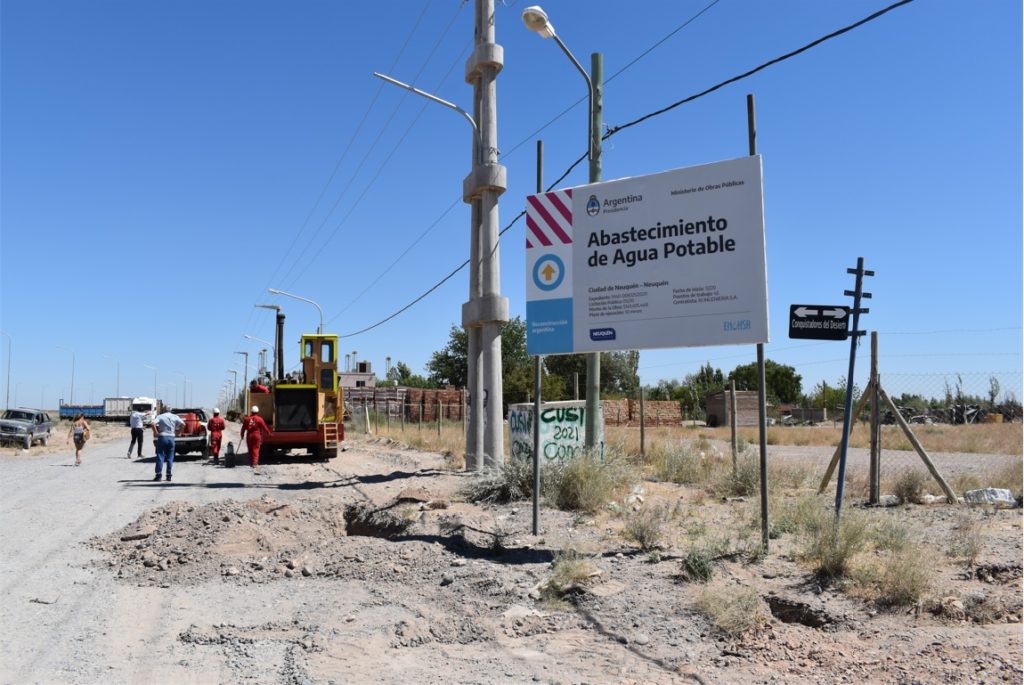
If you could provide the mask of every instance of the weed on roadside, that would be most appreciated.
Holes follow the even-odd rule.
[[[637,471],[626,457],[618,453],[609,453],[604,458],[592,453],[586,453],[565,464],[549,474],[550,490],[550,497],[559,509],[571,511],[596,512],[610,502],[620,497],[636,484],[639,480]]]
[[[740,588],[722,583],[708,584],[697,592],[696,608],[710,619],[715,630],[731,638],[738,638],[766,624],[768,620],[768,612],[757,590],[753,588]]]
[[[922,471],[914,469],[909,469],[904,471],[894,480],[892,485],[893,493],[902,504],[922,504],[925,492],[925,488],[928,478]]]
[[[818,574],[831,579],[845,578],[849,575],[854,557],[866,549],[870,532],[869,522],[862,512],[851,510],[846,511],[837,523],[834,512],[822,509],[815,511],[805,523],[803,531],[803,543],[802,558],[811,563]]]
[[[552,563],[552,571],[551,575],[541,588],[541,596],[549,606],[556,608],[565,608],[564,597],[568,594],[581,588],[586,581],[597,574],[597,570],[593,563],[575,550],[570,549],[557,552]]]
[[[970,514],[963,514],[953,526],[947,551],[948,556],[963,559],[968,567],[974,566],[981,551],[984,540],[984,526],[981,520]]]
[[[672,511],[666,506],[648,506],[629,515],[623,528],[622,534],[626,539],[636,543],[642,551],[649,552],[658,548],[664,539],[666,523],[672,518]]]

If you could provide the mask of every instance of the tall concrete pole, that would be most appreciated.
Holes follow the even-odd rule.
[[[503,65],[503,48],[495,43],[495,23],[494,0],[475,0],[475,48],[466,64],[465,79],[474,86],[474,112],[478,127],[477,153],[471,174],[464,182],[464,201],[475,206],[472,229],[470,301],[463,306],[462,318],[469,337],[469,375],[472,410],[467,446],[467,468],[500,467],[504,462],[501,339],[502,328],[508,320],[508,299],[500,295],[500,264],[498,244],[499,218],[498,197],[506,190],[506,168],[498,163],[496,85],[496,78]],[[474,261],[479,262],[474,275],[472,266]]]
[[[601,156],[601,136],[603,101],[603,58],[601,53],[591,53],[591,76],[592,90],[589,128],[590,138],[589,183],[600,182],[602,173]],[[585,446],[590,449],[603,448],[604,441],[603,420],[600,399],[600,352],[587,354],[586,363],[586,381]]]

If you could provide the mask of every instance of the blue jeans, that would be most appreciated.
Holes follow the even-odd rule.
[[[159,476],[163,467],[164,462],[166,462],[166,474],[171,476],[173,465],[175,440],[174,436],[158,436],[156,442],[156,475]]]

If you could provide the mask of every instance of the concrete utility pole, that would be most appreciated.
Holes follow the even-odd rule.
[[[508,319],[508,299],[500,295],[500,266],[498,242],[499,218],[498,197],[506,190],[506,168],[498,162],[497,131],[496,76],[503,66],[503,48],[494,42],[495,28],[494,0],[475,0],[475,48],[466,64],[465,80],[474,86],[474,117],[478,127],[473,139],[473,169],[463,184],[463,200],[471,206],[470,276],[469,301],[462,307],[462,322],[468,337],[468,379],[471,407],[466,444],[466,470],[500,467],[504,462],[502,399],[501,331]]]

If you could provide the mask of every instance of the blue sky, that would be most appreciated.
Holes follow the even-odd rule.
[[[371,78],[380,70],[470,109],[472,92],[462,73],[472,41],[472,3],[416,0],[389,3],[5,0],[0,7],[2,74],[0,133],[0,303],[1,355],[11,349],[11,404],[54,406],[70,396],[72,355],[76,402],[98,401],[119,392],[180,398],[186,376],[195,403],[210,406],[245,350],[253,363],[261,346],[242,337],[273,338],[273,314],[252,305],[276,302],[287,314],[286,366],[297,361],[299,333],[314,331],[319,319],[313,306],[265,293],[271,286],[318,301],[329,331],[344,335],[372,325],[412,301],[467,258],[469,214],[460,190],[470,166],[470,129],[456,114]],[[787,339],[789,304],[842,303],[858,256],[876,273],[864,328],[880,331],[882,375],[1013,372],[1021,382],[1021,3],[918,0],[835,40],[611,137],[603,148],[605,181],[743,156],[747,152],[745,95],[754,93],[762,154],[771,336],[767,358],[797,367],[805,387],[846,374],[847,344]],[[544,5],[559,34],[584,65],[595,50],[605,55],[605,124],[620,125],[732,77],[872,13],[887,3],[712,0],[636,3],[556,1]],[[497,41],[505,50],[505,67],[498,79],[499,143],[510,181],[500,207],[502,227],[516,217],[535,184],[535,139],[545,140],[545,182],[554,181],[586,148],[585,84],[555,44],[525,30],[519,17],[525,2],[510,2],[496,10]],[[443,347],[467,297],[468,275],[463,271],[399,317],[341,344],[383,373],[386,355],[422,373],[431,353]],[[643,351],[640,363],[644,383],[691,374],[706,360],[725,371],[756,358],[750,346]],[[501,240],[501,279],[513,313],[525,316],[523,220]],[[588,180],[583,163],[561,185],[576,186]],[[709,8],[637,62],[631,62],[711,4]],[[867,373],[866,345],[856,375]],[[0,377],[7,383],[6,358],[0,355]]]

